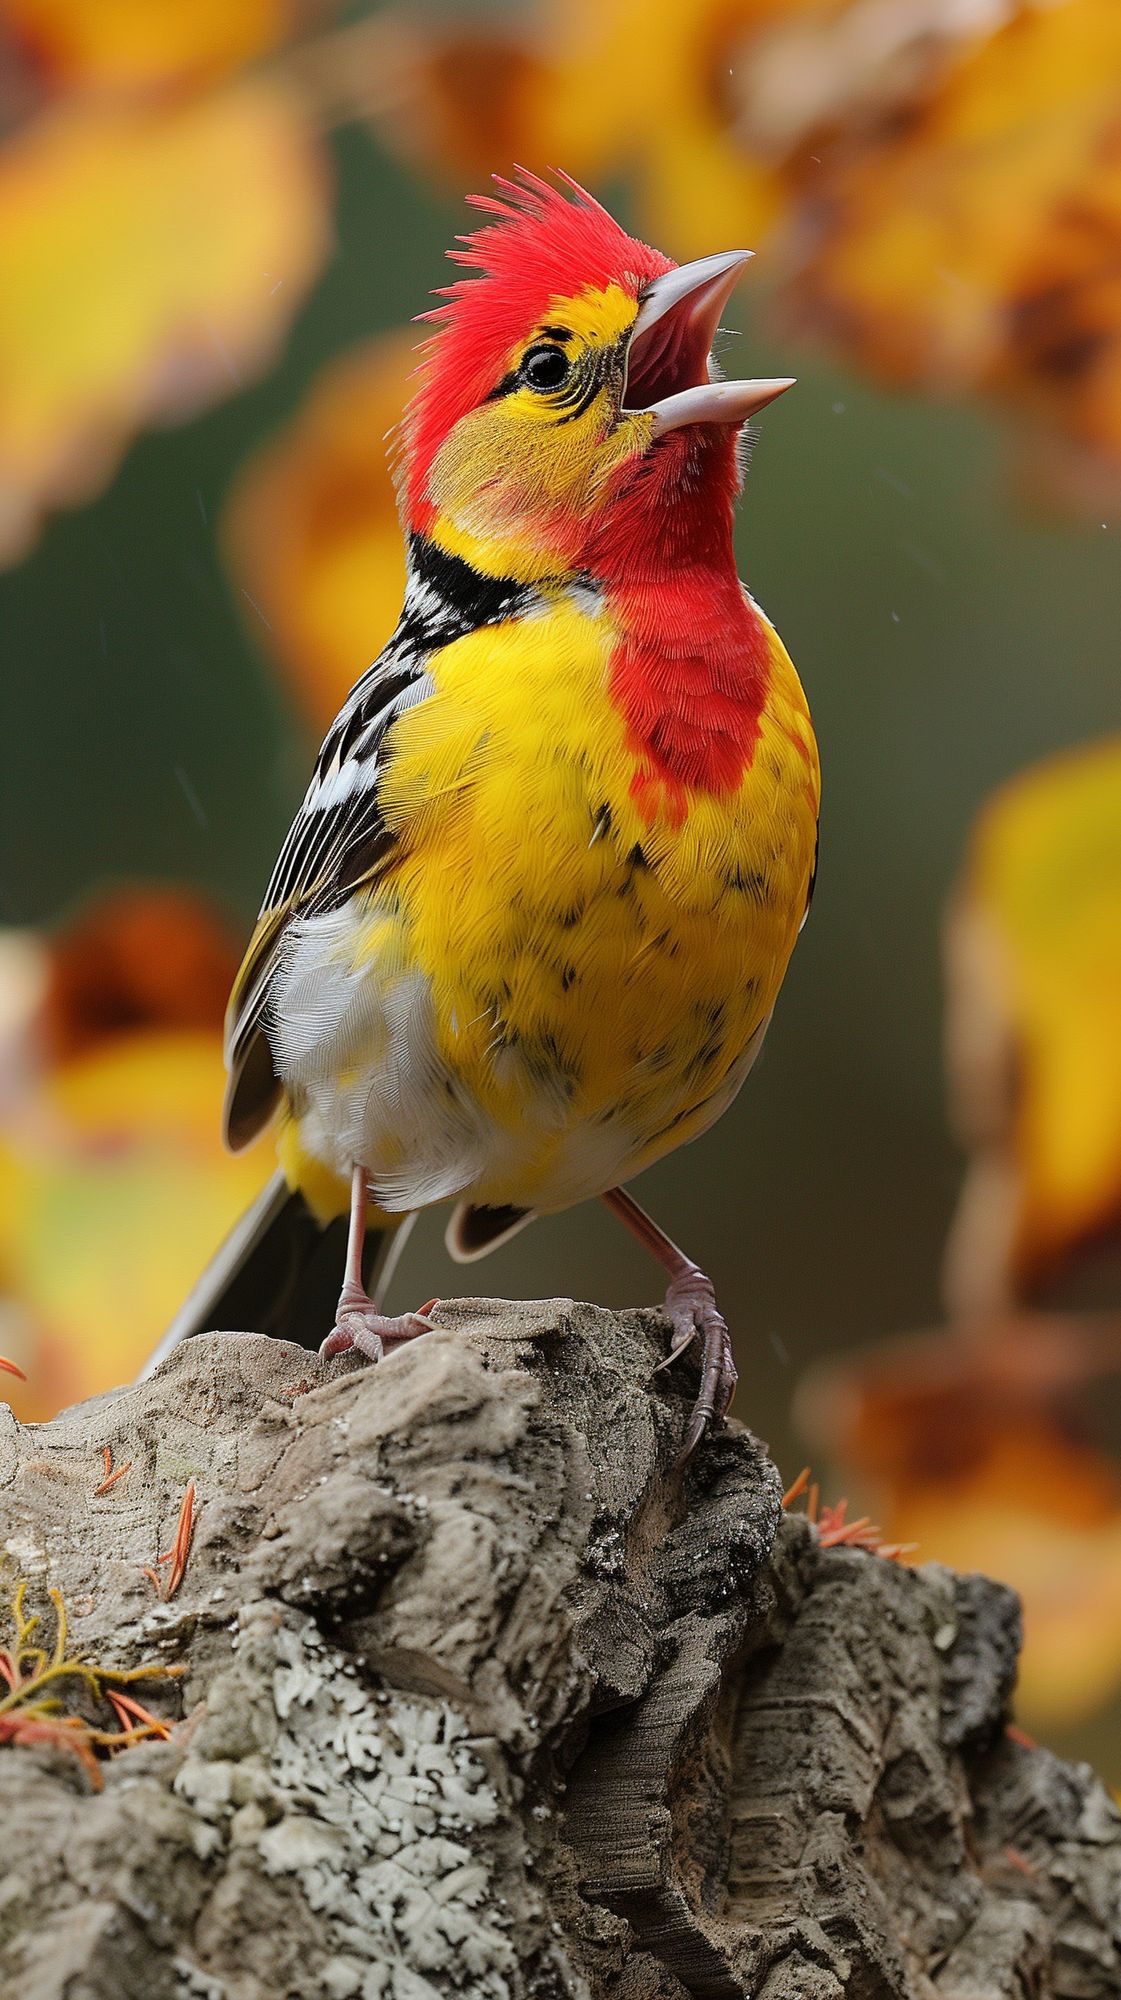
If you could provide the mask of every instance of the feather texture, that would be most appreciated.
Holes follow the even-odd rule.
[[[816,797],[804,749],[805,705],[778,638],[760,621],[768,665],[766,698],[751,723],[759,745],[735,791],[693,796],[688,813],[648,815],[648,800],[636,792],[627,718],[610,702],[610,665],[619,637],[608,612],[588,612],[584,596],[558,591],[550,607],[462,637],[428,657],[426,697],[400,715],[385,738],[375,793],[387,844],[385,862],[342,901],[288,918],[263,1023],[303,1147],[344,1181],[350,1160],[364,1161],[378,1202],[392,1212],[462,1195],[485,1205],[559,1209],[615,1183],[714,1121],[742,1083],[761,1041],[806,903],[814,849]]]
[[[456,1199],[456,1254],[478,1255],[533,1213],[560,1209],[610,1188],[709,1126],[729,1104],[757,1057],[809,898],[815,859],[820,770],[805,697],[784,646],[736,577],[731,518],[740,478],[736,424],[704,421],[656,437],[651,411],[625,409],[627,347],[646,288],[674,266],[624,233],[581,189],[567,196],[525,175],[479,203],[490,219],[454,254],[476,274],[449,287],[404,432],[403,512],[408,532],[408,584],[400,623],[384,653],[358,682],[329,732],[276,866],[228,1013],[228,1134],[238,1144],[282,1106],[284,1170],[320,1215],[342,1209],[355,1163],[387,1214]],[[543,344],[551,360],[539,384],[524,360]]]
[[[278,965],[293,923],[328,913],[362,881],[374,878],[392,843],[381,815],[377,791],[380,751],[394,720],[433,691],[424,666],[430,652],[471,630],[516,614],[527,593],[514,587],[496,590],[459,560],[413,540],[405,601],[398,627],[384,652],[353,688],[322,744],[305,797],[281,848],[226,1014],[226,1059],[229,1077],[224,1114],[226,1140],[237,1149],[251,1142],[275,1110],[281,1092],[263,1029]]]

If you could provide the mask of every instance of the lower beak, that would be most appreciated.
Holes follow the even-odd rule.
[[[646,286],[629,343],[623,405],[627,412],[646,411],[654,416],[654,437],[691,423],[724,423],[739,426],[794,384],[793,378],[735,381],[712,379],[711,350],[723,309],[752,253],[736,251],[705,258],[669,271]]]

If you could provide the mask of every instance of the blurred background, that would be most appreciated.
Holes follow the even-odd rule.
[[[562,165],[675,259],[748,244],[758,257],[733,305],[740,373],[797,373],[799,386],[761,425],[740,518],[741,570],[785,637],[807,685],[822,746],[825,794],[819,890],[759,1069],[718,1130],[647,1175],[640,1196],[716,1280],[742,1368],[737,1412],[765,1436],[790,1479],[808,1458],[824,1495],[928,1556],[1005,1576],[1025,1595],[1022,1724],[1121,1780],[1121,12],[1114,0],[575,0],[374,9],[286,0],[0,0],[0,1352],[27,1375],[2,1377],[18,1415],[37,1418],[134,1373],[206,1257],[273,1165],[268,1145],[231,1160],[218,1147],[221,1017],[228,985],[323,728],[394,625],[403,572],[384,444],[406,395],[415,315],[447,273],[441,257],[490,171]],[[658,1276],[605,1213],[589,1206],[521,1235],[479,1274],[493,1292],[652,1302]],[[421,1218],[394,1286],[393,1307],[462,1288],[434,1215]]]

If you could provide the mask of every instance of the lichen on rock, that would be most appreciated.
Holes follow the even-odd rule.
[[[502,1807],[461,1715],[447,1701],[415,1699],[363,1687],[350,1660],[325,1640],[309,1615],[258,1601],[242,1613],[234,1662],[214,1679],[208,1703],[219,1723],[212,1731],[205,1717],[174,1780],[174,1791],[217,1831],[216,1855],[227,1863],[234,1848],[273,1878],[286,1879],[320,1921],[318,1975],[322,1990],[336,2000],[437,2000],[440,1994],[463,1991],[483,2000],[509,2000],[515,1959],[507,1920],[495,1899],[495,1875],[484,1830],[493,1827]],[[231,1711],[253,1719],[237,1757],[223,1718]]]

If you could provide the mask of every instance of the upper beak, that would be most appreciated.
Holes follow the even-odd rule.
[[[714,255],[676,268],[653,280],[643,293],[629,343],[623,408],[653,413],[655,437],[686,424],[702,422],[741,424],[792,385],[794,378],[738,381],[710,380],[710,353],[723,309],[752,253],[743,250]]]

